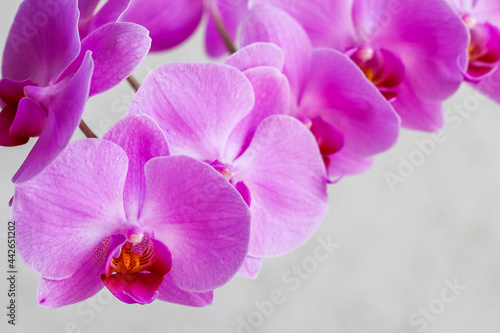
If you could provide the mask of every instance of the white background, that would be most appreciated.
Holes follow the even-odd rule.
[[[146,306],[127,305],[111,297],[107,289],[87,302],[54,310],[39,308],[35,302],[39,276],[25,267],[19,257],[17,327],[6,325],[7,288],[5,275],[7,262],[6,235],[10,211],[7,204],[15,189],[10,180],[33,144],[15,148],[0,148],[0,271],[0,310],[1,331],[16,332],[158,332],[199,333],[266,332],[411,333],[418,332],[451,333],[468,332],[496,333],[500,331],[500,106],[483,98],[479,99],[472,89],[465,86],[445,105],[451,113],[455,104],[470,109],[468,118],[460,117],[460,123],[447,124],[446,137],[405,182],[397,184],[395,191],[391,191],[385,178],[385,172],[396,172],[401,158],[418,157],[416,141],[428,140],[432,135],[404,130],[397,145],[390,151],[377,157],[376,166],[364,175],[348,178],[330,187],[330,211],[316,235],[305,246],[286,256],[266,261],[257,280],[248,280],[238,277],[216,292],[215,305],[201,309],[184,307],[159,301]],[[116,88],[89,101],[84,118],[96,132],[104,132],[123,115],[133,94],[126,82]],[[169,62],[210,61],[203,53],[203,27],[187,43],[171,52],[148,57],[135,74],[141,82],[150,69]],[[324,262],[320,262],[295,290],[291,289],[294,284],[284,280],[294,265],[311,264],[319,239],[329,238],[340,245]],[[20,0],[2,0],[0,4],[0,42],[2,49]],[[255,303],[268,300],[274,289],[282,290],[286,298],[284,304],[276,305],[271,315],[259,317]],[[445,281],[456,281],[468,288],[442,309],[441,294],[450,297]],[[420,319],[419,310],[431,306],[438,314],[411,326],[409,318]],[[240,319],[258,326],[238,330]],[[78,132],[73,139],[84,138]]]

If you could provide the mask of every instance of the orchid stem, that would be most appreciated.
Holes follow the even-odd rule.
[[[137,93],[138,89],[139,91],[140,85],[137,80],[132,76],[134,75],[130,75],[127,79],[128,82],[131,86]]]
[[[88,126],[84,121],[83,119],[82,119],[79,126],[80,129],[87,138],[97,138],[97,137]]]
[[[237,50],[232,41],[229,35],[220,15],[218,11],[215,7],[215,5],[210,5],[212,15],[218,31],[229,53],[232,54],[236,52]]]

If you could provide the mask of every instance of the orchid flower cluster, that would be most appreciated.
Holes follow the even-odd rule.
[[[362,173],[372,167],[374,156],[394,146],[401,128],[437,132],[445,126],[442,104],[465,81],[500,104],[500,3],[488,0],[236,0],[57,0],[24,0],[15,17],[4,49],[0,87],[0,146],[20,146],[37,137],[35,145],[13,178],[16,185],[12,203],[12,218],[17,224],[17,249],[27,265],[42,276],[37,299],[39,306],[55,308],[83,301],[105,288],[124,303],[148,304],[156,299],[191,306],[205,306],[213,303],[213,292],[237,275],[256,279],[264,258],[283,256],[305,243],[319,226],[328,209],[327,187],[349,175]],[[213,63],[172,63],[153,70],[138,90],[125,116],[101,138],[96,138],[81,119],[88,99],[126,80],[149,52],[163,52],[185,41],[206,15],[206,53],[223,59]],[[69,143],[79,126],[88,138]]]

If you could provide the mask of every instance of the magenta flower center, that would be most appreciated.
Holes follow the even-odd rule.
[[[469,15],[464,15],[463,18],[464,22],[469,29],[471,39],[468,50],[469,54],[469,61],[467,75],[469,80],[479,80],[493,73],[497,68],[500,61],[500,33],[498,29],[488,23],[480,23],[473,17]]]
[[[354,50],[350,56],[351,58],[363,72],[368,79],[370,81],[375,85],[388,100],[394,100],[397,96],[397,88],[403,81],[405,77],[405,73],[404,66],[401,61],[396,55],[389,51],[384,49],[374,49],[367,47],[361,47]]]

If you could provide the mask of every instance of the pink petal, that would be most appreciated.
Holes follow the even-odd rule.
[[[9,135],[13,137],[34,137],[40,135],[47,119],[47,111],[39,104],[29,97],[21,98],[15,118],[9,130]]]
[[[213,6],[215,11],[217,12],[233,44],[236,44],[236,37],[240,23],[244,18],[248,11],[247,5],[248,0],[229,1],[225,0],[208,0],[206,3],[206,7]],[[205,37],[207,53],[212,57],[218,57],[227,53],[228,52],[215,23],[211,10],[207,9],[209,13]]]
[[[256,67],[265,66],[273,67],[281,71],[283,70],[285,59],[283,51],[277,45],[270,43],[257,42],[244,47],[226,59],[224,63],[231,66],[235,67],[240,70],[243,71]]]
[[[315,46],[320,46],[329,47],[337,49],[345,49],[354,44],[355,33],[352,21],[352,4],[354,0],[306,0],[253,0],[252,4],[256,5],[263,4],[271,4],[278,7],[287,12],[299,22],[305,30]]]
[[[263,119],[271,115],[282,114],[288,114],[288,110],[290,105],[290,91],[288,82],[285,76],[281,72],[274,68],[268,67],[260,67],[246,70],[245,74],[252,84],[255,96],[255,105],[252,111],[242,120],[238,124],[232,132],[226,147],[224,160],[228,161],[232,161],[242,153],[248,146],[257,127]]]
[[[46,121],[45,126],[37,142],[22,165],[13,178],[13,182],[18,184],[27,181],[35,176],[47,167],[67,145],[80,122],[88,96],[90,81],[93,69],[93,62],[88,52],[82,64],[82,65],[72,78],[59,90],[53,92],[54,87],[49,87],[45,89],[41,89],[36,87],[27,87],[26,90],[30,96],[40,95],[35,99],[43,104],[48,111],[48,117]],[[40,101],[43,97],[44,101]]]
[[[171,251],[173,264],[170,273],[175,284],[184,291],[203,292],[210,291],[228,282],[237,272],[244,260],[248,249],[250,215],[247,206],[239,194],[226,179],[211,167],[206,164],[185,156],[154,158],[145,165],[147,194],[139,222],[147,229],[154,233],[156,238],[164,243]]]
[[[462,73],[466,70],[468,55],[469,38],[467,30],[461,20],[445,1],[426,0],[405,2],[397,6],[391,4],[391,0],[372,1],[368,0],[354,0],[353,16],[355,24],[361,37],[374,48],[382,47],[398,55],[405,66],[406,74],[406,80],[412,86],[415,93],[420,98],[436,101],[440,101],[449,97],[457,90],[463,79]],[[383,11],[397,7],[397,13],[392,15],[387,24],[373,24]]]
[[[51,280],[42,278],[38,289],[37,304],[43,307],[52,309],[80,302],[86,300],[99,292],[104,286],[101,280],[100,276],[104,271],[106,260],[109,255],[123,245],[126,241],[126,237],[122,234],[117,234],[101,242],[87,257],[89,260],[82,263],[82,264],[71,277],[63,280]]]
[[[202,307],[210,305],[213,303],[213,291],[202,293],[198,293],[185,291],[179,288],[174,282],[170,274],[166,274],[164,278],[163,282],[159,290],[158,299],[164,301],[182,305],[197,307]]]
[[[34,0],[25,0],[20,6],[8,37],[4,52],[2,66],[2,76],[21,81],[30,78],[36,83],[43,86],[56,81],[66,68],[77,56],[80,50],[80,40],[78,34],[78,16],[77,1],[65,1],[53,2]]]
[[[373,157],[362,157],[355,155],[350,154],[348,151],[341,151],[335,154],[329,155],[326,159],[326,164],[328,176],[331,182],[334,182],[340,178],[349,175],[361,174],[367,171],[372,167],[373,163]]]
[[[304,243],[310,238],[321,222],[327,210],[326,173],[322,158],[313,135],[296,119],[285,116],[272,116],[267,118],[260,124],[248,149],[234,163],[235,182],[241,180],[249,187],[252,197],[251,211],[252,217],[251,237],[249,255],[262,258],[282,255],[291,251]]]
[[[152,40],[151,51],[162,51],[173,47],[179,44],[188,38],[196,29],[201,19],[203,12],[203,0],[171,0],[167,1],[161,0],[131,0],[130,6],[124,13],[120,20],[124,22],[133,22],[145,27],[150,33]]]
[[[243,265],[240,269],[238,273],[238,275],[249,279],[253,279],[257,278],[259,272],[262,266],[263,261],[261,258],[257,258],[249,256],[248,255]]]
[[[125,152],[113,143],[105,140],[87,139],[73,143],[48,167],[37,177],[21,185],[17,185],[14,197],[12,217],[17,224],[18,237],[17,242],[20,255],[28,266],[46,278],[58,280],[70,277],[85,263],[89,260],[89,255],[103,239],[115,233],[125,220],[123,208],[123,188],[127,172],[128,161]]]
[[[65,72],[66,75],[73,73],[80,65],[87,51],[91,51],[94,62],[94,71],[92,77],[92,83],[89,95],[90,97],[108,90],[115,86],[129,76],[137,66],[149,52],[151,40],[148,36],[148,31],[144,28],[138,25],[130,23],[112,23],[104,26],[94,31],[84,39],[82,41],[82,51],[78,57]]]
[[[102,7],[95,15],[89,17],[82,21],[82,18],[80,18],[79,26],[80,38],[83,39],[90,33],[99,28],[107,24],[116,22],[129,5],[131,0],[108,0]]]
[[[307,70],[308,62],[312,46],[307,34],[297,21],[285,12],[272,6],[265,6],[264,5],[253,8],[246,19],[243,24],[241,36],[241,45],[247,45],[257,42],[271,42],[281,47],[285,55],[285,63],[283,72],[288,78],[294,99],[298,99],[301,94]]]
[[[345,55],[329,49],[316,49],[312,54],[308,79],[300,105],[300,115],[313,119],[319,116],[343,135],[344,139],[344,150],[361,157],[366,157],[388,150],[396,141],[399,134],[399,119],[391,106],[381,94],[376,87],[371,84],[360,70]]]
[[[145,114],[151,116],[165,132],[172,154],[183,154],[210,162],[218,160],[222,157],[227,139],[237,123],[251,111],[254,103],[254,95],[252,87],[248,79],[241,72],[234,68],[226,65],[204,64],[169,64],[155,70],[148,76],[135,97],[129,109],[128,114]]]
[[[436,132],[442,129],[444,125],[444,113],[441,103],[436,101],[423,99],[415,90],[411,85],[410,82],[406,82],[398,87],[398,97],[392,104],[397,111],[401,118],[401,126],[410,129],[423,131]]]
[[[149,116],[129,116],[122,120],[110,129],[103,139],[111,141],[119,146],[126,152],[129,159],[128,172],[124,190],[124,205],[127,218],[132,220],[138,218],[144,204],[144,199],[146,191],[146,181],[144,171],[144,167],[147,162],[154,157],[165,156],[169,156],[169,148],[164,134],[157,124]]]
[[[488,21],[492,23],[500,22],[500,5],[497,1],[481,0],[462,0],[463,4],[462,6],[463,12],[470,13],[476,18],[483,21]]]
[[[474,88],[475,88],[479,91],[498,103],[500,103],[500,70],[497,69],[493,74],[480,82],[476,84],[472,84]]]

